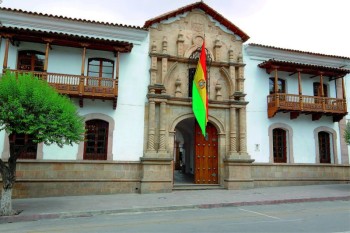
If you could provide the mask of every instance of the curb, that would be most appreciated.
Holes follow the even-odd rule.
[[[2,216],[0,218],[0,224],[18,222],[35,221],[47,219],[59,219],[72,218],[87,217],[91,217],[95,215],[114,214],[132,213],[143,212],[149,212],[171,210],[199,209],[209,209],[214,208],[235,207],[243,206],[264,205],[288,204],[295,203],[312,202],[333,201],[350,201],[350,196],[342,196],[340,197],[332,197],[310,198],[304,198],[277,200],[255,201],[238,202],[224,203],[206,204],[186,205],[180,205],[153,207],[145,207],[124,209],[106,210],[97,210],[78,212],[47,213],[26,215]]]

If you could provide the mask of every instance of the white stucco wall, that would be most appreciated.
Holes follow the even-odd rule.
[[[270,152],[270,145],[268,132],[270,126],[276,123],[282,123],[291,127],[293,131],[293,151],[294,163],[316,163],[316,149],[314,134],[314,130],[321,126],[327,127],[336,131],[337,154],[339,163],[341,158],[340,153],[339,128],[338,123],[334,123],[332,117],[323,116],[320,120],[312,122],[311,115],[300,114],[298,118],[291,120],[289,113],[278,113],[272,118],[268,118],[267,109],[267,97],[269,94],[269,77],[274,77],[274,72],[267,74],[265,69],[258,68],[258,65],[269,58],[262,58],[250,57],[244,50],[244,62],[246,63],[245,72],[245,87],[246,99],[249,103],[247,106],[247,151],[256,162],[269,162]],[[278,77],[286,80],[286,92],[290,94],[298,94],[298,80],[296,74],[291,76],[285,72],[278,72]],[[313,96],[313,82],[319,82],[319,77],[310,79],[308,75],[302,75],[302,91],[303,95],[308,95]],[[327,77],[323,81],[328,87],[328,92],[330,97],[336,97],[335,85],[334,81],[329,82]]]
[[[144,130],[144,115],[146,98],[149,81],[149,71],[150,63],[148,53],[149,37],[145,34],[144,40],[134,44],[132,51],[129,53],[120,53],[119,78],[119,83],[117,109],[113,110],[112,105],[112,101],[93,100],[84,99],[84,107],[80,108],[77,101],[73,99],[78,109],[80,115],[84,115],[92,113],[101,113],[109,116],[113,118],[115,123],[113,135],[113,146],[112,148],[113,160],[130,161],[137,161],[143,156]],[[49,53],[48,72],[54,73],[71,74],[79,75],[81,70],[82,54],[82,49],[58,46],[53,45]],[[73,160],[77,159],[78,145],[59,147],[55,145],[48,146],[44,145],[43,150],[43,159]],[[8,61],[8,65],[10,69],[16,69],[18,51],[23,50],[33,50],[45,52],[45,45],[36,43],[21,42],[18,47],[10,45]],[[87,73],[87,67],[88,59],[94,57],[100,57],[110,59],[116,61],[112,52],[91,50],[87,49],[86,55],[85,74]],[[0,57],[1,67],[3,63],[5,41],[3,40],[1,44]],[[4,132],[0,132],[0,155],[4,147]]]

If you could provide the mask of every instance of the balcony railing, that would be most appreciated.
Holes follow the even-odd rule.
[[[61,94],[66,94],[73,97],[91,98],[104,99],[115,99],[118,95],[118,84],[116,79],[97,77],[92,77],[79,75],[61,74],[57,73],[41,72],[32,71],[12,70],[8,70],[11,72],[16,74],[23,73],[31,73],[35,76],[45,80]]]
[[[331,115],[342,116],[346,115],[347,111],[346,101],[344,99],[323,97],[315,96],[297,95],[293,94],[278,93],[276,94],[272,94],[267,96],[268,110],[268,117],[270,118],[274,116],[278,112],[293,112],[309,114],[318,113],[326,115]]]

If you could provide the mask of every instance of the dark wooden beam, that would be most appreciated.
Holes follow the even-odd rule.
[[[290,112],[290,119],[292,120],[298,118],[298,116],[301,114],[298,112]]]
[[[322,113],[313,113],[312,116],[312,121],[314,121],[318,120],[322,117]]]

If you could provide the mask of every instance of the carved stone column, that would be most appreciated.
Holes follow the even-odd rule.
[[[159,137],[159,148],[158,152],[160,157],[164,157],[167,152],[166,149],[166,129],[165,131],[166,125],[165,121],[166,117],[166,102],[164,101],[160,103],[160,114],[159,118],[160,120]]]
[[[222,44],[220,40],[218,39],[216,39],[215,42],[214,49],[214,53],[215,59],[216,61],[220,61],[221,59],[221,50]]]
[[[231,94],[235,92],[236,90],[236,67],[232,64],[234,61],[234,53],[232,49],[230,49],[229,52],[229,63],[230,61],[229,70],[230,78],[232,81],[232,90]]]
[[[247,153],[246,138],[246,108],[243,107],[239,109],[239,128],[240,137],[239,135],[240,141],[239,152],[242,158],[245,157],[249,157]]]
[[[149,101],[149,111],[148,116],[149,114],[148,125],[148,141],[147,146],[146,157],[156,153],[155,148],[155,101],[151,99]]]
[[[233,158],[238,156],[237,149],[237,122],[236,113],[236,109],[232,104],[230,107],[230,139],[229,143],[230,147],[228,156],[226,157],[229,158]]]
[[[163,57],[162,60],[162,84],[164,83],[166,74],[167,74],[167,64],[168,60],[167,57]],[[162,47],[162,52],[165,56],[168,52],[167,51],[167,44],[168,46],[167,38],[165,37],[163,38]]]
[[[150,85],[154,85],[156,83],[157,75],[157,57],[155,56],[151,56],[151,62],[150,75],[151,79],[150,81]],[[151,47],[151,53],[156,53],[156,46],[154,41]]]
[[[238,71],[238,91],[242,93],[244,92],[244,68],[243,66],[239,66]],[[238,59],[238,63],[243,63],[243,61],[242,54],[239,54]],[[244,97],[242,97],[243,99],[241,100],[244,100]]]
[[[184,55],[184,35],[183,35],[181,30],[180,30],[177,41],[177,54],[179,57],[183,57]]]

